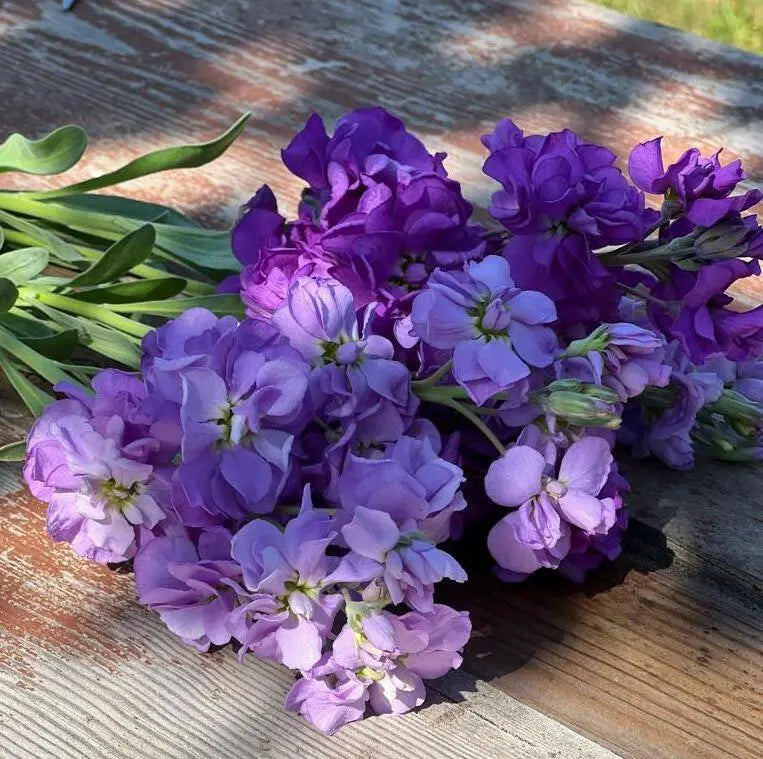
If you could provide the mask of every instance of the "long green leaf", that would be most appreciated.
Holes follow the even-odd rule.
[[[215,139],[205,143],[160,149],[140,157],[113,172],[63,188],[34,194],[36,198],[56,198],[93,191],[158,172],[172,169],[191,168],[201,166],[217,158],[232,144],[242,131],[251,114],[247,112],[231,127],[226,132]]]
[[[15,367],[8,355],[0,351],[0,361],[4,372],[10,384],[14,388],[25,404],[35,416],[39,416],[47,405],[54,401],[53,397],[35,385],[20,371]]]
[[[91,288],[68,293],[68,297],[93,303],[119,304],[155,300],[162,300],[174,297],[179,294],[186,288],[187,280],[179,277],[165,277],[161,278],[127,282]]]
[[[27,220],[0,209],[0,223],[7,225],[24,233],[40,245],[44,247],[54,256],[64,262],[70,263],[84,260],[82,255],[71,245],[47,230]]]
[[[66,329],[51,335],[39,337],[25,337],[21,339],[25,344],[40,353],[50,358],[60,361],[66,361],[71,359],[72,355],[79,345],[79,337],[78,332],[74,329]]]
[[[207,269],[228,272],[239,271],[241,266],[232,253],[230,230],[195,229],[175,227],[162,224],[156,224],[157,237],[156,246],[193,265]]]
[[[49,261],[49,254],[45,248],[35,247],[22,248],[7,252],[0,255],[0,276],[8,279],[17,285],[25,283],[34,278],[44,270]]]
[[[4,328],[0,326],[0,348],[13,356],[49,382],[54,385],[62,381],[71,381],[71,377],[59,367],[57,362],[42,355],[19,340],[11,333]]]
[[[0,172],[16,171],[30,174],[41,175],[57,174],[68,170],[78,162],[87,147],[87,135],[81,127],[74,125],[68,125],[59,128],[38,140],[29,140],[19,133],[11,134],[0,146]]]
[[[14,308],[10,313],[0,313],[0,324],[20,338],[33,337],[31,338],[48,337],[56,334],[57,330],[51,328],[44,322],[19,308]]]
[[[117,312],[139,314],[144,314],[170,317],[179,315],[190,308],[197,307],[209,309],[219,316],[228,315],[233,315],[239,318],[243,318],[245,314],[243,305],[238,295],[227,294],[204,296],[144,302],[140,303],[120,304],[110,305],[110,310]]]
[[[0,462],[19,462],[24,461],[26,454],[26,440],[22,440],[0,446]]]
[[[141,353],[138,341],[113,329],[106,328],[86,319],[79,318],[50,307],[37,301],[34,306],[42,311],[50,320],[67,329],[77,329],[80,344],[85,346],[93,351],[133,369],[138,369],[140,365]]]
[[[15,285],[10,279],[4,278],[0,278],[0,313],[9,311],[15,304],[18,298],[18,290]]]
[[[148,258],[152,250],[156,236],[153,225],[147,224],[131,232],[108,248],[100,259],[85,271],[71,279],[69,283],[69,287],[88,287],[116,280],[131,269],[140,264]]]
[[[121,196],[93,194],[82,194],[60,198],[57,203],[75,210],[89,211],[109,215],[119,216],[147,222],[159,222],[175,226],[196,228],[200,227],[195,221],[173,209],[163,205],[141,201]]]

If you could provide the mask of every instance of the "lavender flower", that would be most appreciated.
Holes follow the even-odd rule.
[[[329,578],[330,583],[367,582],[381,578],[392,602],[396,604],[404,601],[413,608],[422,612],[432,612],[434,584],[445,578],[458,582],[466,581],[466,573],[454,558],[436,547],[431,539],[417,529],[416,520],[407,520],[399,529],[390,515],[385,512],[356,506],[352,521],[342,528],[341,532],[351,552],[342,559],[339,565]]]
[[[499,256],[489,256],[479,262],[465,265],[462,272],[445,272],[438,270],[429,278],[427,289],[416,297],[413,305],[412,320],[415,331],[427,344],[440,349],[453,349],[453,375],[478,405],[497,393],[523,381],[530,373],[530,367],[545,367],[552,363],[556,347],[556,338],[552,330],[542,325],[555,321],[556,311],[551,300],[539,292],[522,291],[515,287],[506,261]]]
[[[291,668],[308,670],[320,659],[324,637],[330,632],[334,618],[344,601],[339,593],[323,593],[323,585],[333,563],[326,555],[326,550],[336,535],[331,520],[312,508],[309,489],[306,487],[299,516],[288,522],[283,531],[273,523],[260,519],[250,522],[234,535],[232,543],[232,557],[241,565],[244,585],[249,594],[236,611],[232,620],[233,629],[242,646],[242,654],[251,649],[260,657],[279,661]]]
[[[436,604],[430,614],[411,612],[398,617],[386,611],[362,610],[362,605],[353,605],[358,607],[334,642],[331,655],[326,657],[304,678],[296,682],[286,698],[285,708],[298,712],[323,732],[331,735],[342,725],[361,718],[368,705],[376,714],[402,714],[423,703],[426,691],[422,680],[440,677],[461,664],[460,651],[468,639],[471,628],[467,614]]]
[[[30,431],[24,473],[26,482],[34,496],[48,504],[48,531],[53,540],[68,542],[77,553],[96,562],[121,562],[133,556],[138,545],[151,539],[167,515],[169,489],[164,472],[152,463],[160,445],[150,437],[148,427],[135,421],[138,416],[137,409],[145,394],[142,384],[137,378],[112,370],[106,370],[96,376],[92,383],[95,394],[90,396],[75,388],[59,387],[69,398],[50,404]]]
[[[157,611],[169,629],[187,643],[202,651],[207,651],[213,645],[226,645],[231,639],[230,618],[237,601],[236,583],[241,580],[241,567],[230,558],[230,533],[222,528],[213,528],[200,534],[196,543],[184,534],[156,538],[140,549],[134,560],[135,581],[140,603]]]
[[[528,574],[543,566],[555,568],[570,550],[571,527],[576,527],[589,534],[606,534],[614,524],[616,507],[611,497],[598,497],[608,477],[613,459],[609,444],[601,437],[584,437],[571,445],[563,455],[557,474],[553,474],[554,468],[543,454],[529,445],[515,445],[491,465],[485,480],[486,494],[500,506],[520,507],[502,519],[493,527],[488,538],[488,549],[502,568],[516,574]]]

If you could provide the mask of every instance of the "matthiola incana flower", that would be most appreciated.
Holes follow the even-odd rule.
[[[425,533],[437,542],[444,540],[448,533],[448,523],[452,514],[465,508],[466,504],[459,490],[464,478],[462,469],[437,455],[429,439],[403,436],[396,442],[387,446],[385,451],[367,457],[352,455],[348,458],[339,480],[338,495],[343,512],[352,517],[359,506],[385,512],[399,525],[415,520],[418,530]]]
[[[154,539],[140,549],[134,560],[135,581],[140,603],[157,611],[170,630],[191,645],[202,651],[207,651],[211,645],[225,645],[231,640],[230,618],[238,597],[236,585],[241,579],[241,567],[230,558],[230,533],[222,527],[201,532],[196,543],[184,534],[174,534]]]
[[[516,574],[526,575],[541,567],[556,567],[569,552],[572,528],[577,528],[589,534],[606,534],[614,524],[616,508],[612,498],[599,496],[609,475],[613,459],[609,443],[601,437],[584,437],[572,444],[563,455],[557,473],[554,462],[548,461],[549,453],[544,454],[529,445],[514,445],[502,457],[492,463],[485,479],[486,491],[491,500],[502,506],[519,508],[503,518],[493,527],[488,538],[488,549],[502,568]]]
[[[661,151],[661,137],[637,145],[629,156],[629,173],[635,184],[645,192],[665,195],[667,201],[675,205],[674,213],[683,213],[692,224],[702,227],[711,227],[725,217],[749,209],[763,198],[760,190],[752,189],[741,195],[731,196],[738,183],[747,178],[738,159],[722,166],[719,160],[720,150],[709,158],[702,157],[698,149],[692,148],[683,153],[677,161],[664,169]]]
[[[665,360],[665,340],[653,331],[625,322],[614,324],[601,326],[588,337],[572,343],[556,366],[557,378],[571,378],[611,388],[623,402],[642,393],[647,386],[663,387],[668,384],[672,370]]]
[[[378,714],[402,714],[423,703],[426,691],[422,680],[440,677],[461,664],[461,650],[469,638],[471,627],[467,614],[436,604],[429,614],[410,612],[399,617],[385,611],[356,612],[334,641],[331,653],[294,685],[286,698],[286,708],[298,712],[324,733],[332,734],[343,725],[362,718],[367,708]]]
[[[557,343],[555,333],[545,325],[556,320],[556,311],[552,300],[539,292],[519,290],[511,278],[507,262],[499,256],[489,256],[479,262],[466,264],[461,272],[435,271],[428,281],[426,289],[415,298],[412,313],[412,321],[415,332],[424,342],[437,349],[453,349],[453,375],[477,404],[527,378],[532,368],[549,366],[554,359]]]
[[[657,220],[658,214],[645,208],[643,195],[626,181],[619,169],[614,166],[615,155],[604,147],[586,143],[570,130],[544,135],[525,136],[510,120],[502,120],[491,135],[483,136],[483,143],[491,152],[482,170],[503,186],[491,199],[490,212],[512,233],[504,252],[511,265],[513,277],[520,287],[544,292],[556,303],[562,323],[615,321],[620,293],[614,285],[614,279],[593,253],[598,248],[641,240],[646,232]]]
[[[404,601],[413,608],[427,613],[433,609],[433,585],[445,578],[460,582],[466,581],[466,573],[453,557],[437,548],[430,537],[419,531],[415,519],[406,520],[400,528],[388,513],[359,506],[354,509],[353,519],[341,529],[342,535],[351,552],[343,558],[329,579],[334,582],[366,582],[381,578],[392,602],[396,604]]]
[[[353,293],[336,281],[300,277],[290,287],[287,300],[273,315],[273,322],[288,341],[314,368],[310,378],[310,396],[317,413],[329,419],[352,424],[355,437],[368,440],[393,440],[401,435],[416,409],[417,402],[410,389],[410,373],[404,365],[393,359],[394,350],[390,341],[371,332],[372,306],[367,307],[359,324]]]
[[[154,465],[159,443],[150,437],[148,426],[139,422],[138,406],[146,394],[140,379],[112,370],[107,370],[98,374],[91,383],[95,394],[91,396],[75,388],[59,387],[68,397],[50,405],[30,431],[24,473],[26,482],[34,496],[48,504],[48,532],[55,541],[67,541],[77,553],[97,562],[121,562],[133,556],[138,545],[151,539],[167,515],[169,490],[165,471]]]
[[[241,565],[246,592],[232,620],[234,633],[242,644],[242,654],[249,650],[264,658],[279,661],[291,668],[307,670],[317,662],[321,655],[324,637],[330,632],[334,618],[344,601],[339,593],[323,592],[323,585],[334,561],[325,554],[336,534],[332,521],[311,507],[310,490],[306,488],[300,513],[282,529],[271,522],[260,519],[250,522],[233,536],[231,557]]]
[[[763,354],[763,306],[744,311],[728,308],[734,299],[725,292],[738,279],[760,274],[760,263],[756,260],[748,261],[729,259],[702,266],[698,271],[686,271],[671,263],[668,279],[650,281],[647,285],[654,300],[650,300],[649,313],[655,325],[670,339],[678,339],[693,363],[700,364],[714,356],[723,355],[731,360],[740,361]]]

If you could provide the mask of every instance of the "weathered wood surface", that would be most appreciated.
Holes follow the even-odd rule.
[[[279,708],[290,677],[278,668],[249,660],[241,667],[230,652],[201,657],[175,641],[156,618],[136,606],[130,579],[77,560],[64,546],[51,546],[44,533],[43,508],[21,492],[17,469],[0,465],[0,501],[0,756],[19,757],[223,759],[229,757],[524,757],[755,758],[761,755],[761,605],[760,476],[753,467],[704,466],[687,475],[631,463],[636,521],[623,558],[578,589],[555,577],[516,587],[501,585],[477,565],[468,589],[448,589],[448,600],[471,611],[476,629],[461,671],[435,684],[436,703],[400,720],[372,719],[328,741]],[[253,124],[229,153],[207,169],[134,181],[128,190],[139,196],[168,202],[211,221],[230,219],[238,206],[264,180],[293,208],[299,188],[278,161],[278,151],[313,109],[332,119],[348,107],[378,102],[402,114],[432,149],[448,150],[447,168],[474,201],[484,206],[491,187],[479,171],[483,157],[478,138],[501,116],[510,116],[529,131],[570,127],[625,154],[632,144],[662,132],[670,156],[691,144],[743,157],[753,184],[763,178],[763,61],[759,58],[578,2],[516,0],[455,2],[339,0],[277,2],[133,0],[80,0],[74,13],[62,14],[54,0],[0,0],[0,93],[3,105],[2,132],[41,133],[63,122],[81,122],[92,136],[92,148],[76,176],[114,167],[147,147],[210,136],[247,108],[254,111]],[[25,421],[0,399],[0,438],[8,439]],[[741,297],[759,301],[761,284],[748,281]]]

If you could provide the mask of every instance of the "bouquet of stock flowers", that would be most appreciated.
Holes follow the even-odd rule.
[[[489,210],[496,223],[490,230],[470,220],[472,209],[442,161],[383,108],[346,113],[330,135],[315,114],[281,154],[287,168],[306,183],[295,219],[285,219],[266,184],[245,206],[230,238],[240,271],[220,281],[218,298],[241,298],[247,314],[242,320],[175,298],[178,317],[153,329],[144,322],[139,373],[106,368],[87,386],[65,379],[29,434],[24,476],[33,494],[48,505],[48,533],[91,561],[132,565],[139,601],[157,612],[172,632],[201,652],[231,644],[239,653],[280,662],[298,674],[284,704],[327,734],[367,714],[401,714],[423,703],[426,681],[459,666],[470,631],[469,615],[434,601],[434,587],[441,580],[467,582],[466,572],[451,554],[453,541],[487,524],[486,547],[501,578],[514,583],[545,567],[578,581],[605,560],[617,557],[627,521],[627,485],[612,454],[616,442],[677,468],[690,468],[696,452],[728,460],[755,461],[763,458],[763,307],[738,311],[726,291],[735,280],[758,273],[763,234],[748,210],[762,198],[755,188],[733,195],[744,174],[739,166],[691,149],[664,169],[659,138],[636,146],[629,157],[630,183],[607,148],[585,142],[571,131],[528,136],[506,119],[484,138],[486,174],[497,182]],[[663,197],[659,211],[646,207],[644,193]]]

